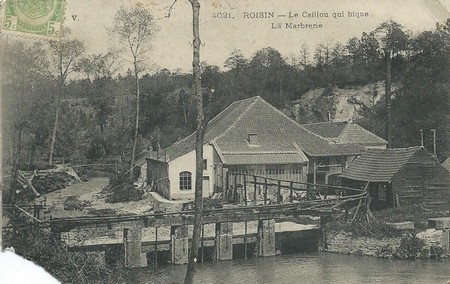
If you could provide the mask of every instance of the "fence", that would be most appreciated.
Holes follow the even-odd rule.
[[[230,172],[226,172],[224,199],[225,203],[236,203],[248,205],[249,202],[255,205],[264,204],[278,204],[298,202],[315,200],[340,199],[346,196],[351,196],[355,194],[361,194],[364,190],[332,185],[323,185],[277,179],[261,176]]]

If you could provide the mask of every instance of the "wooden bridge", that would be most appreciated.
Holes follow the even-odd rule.
[[[204,210],[203,215],[200,255],[204,260],[204,251],[213,246],[214,252],[213,260],[233,259],[233,245],[242,244],[245,258],[248,254],[248,247],[253,245],[253,251],[259,256],[275,256],[281,236],[291,229],[281,228],[281,224],[288,222],[294,225],[300,223],[315,223],[313,229],[319,230],[322,224],[336,212],[342,212],[342,205],[360,202],[367,199],[367,191],[339,186],[311,184],[236,173],[228,173],[226,189],[221,195],[224,204],[222,208],[208,208]],[[170,252],[170,262],[177,264],[187,263],[194,212],[192,209],[178,212],[154,213],[135,215],[110,215],[55,219],[42,221],[38,224],[50,227],[53,234],[64,241],[71,250],[89,250],[106,252],[108,247],[114,246],[121,248],[121,257],[126,267],[136,267],[147,266],[150,259],[154,266],[158,261],[158,255],[166,251]]]

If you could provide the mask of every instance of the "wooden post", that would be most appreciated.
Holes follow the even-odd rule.
[[[277,196],[277,204],[280,204],[281,202],[281,182],[282,181],[278,180]]]
[[[245,221],[244,239],[244,258],[247,259],[247,241],[246,237],[247,235],[247,221]]]
[[[313,158],[313,179],[314,189],[315,187],[315,186],[317,182],[317,162],[315,158]]]
[[[257,178],[258,177],[254,176],[254,192],[253,196],[254,200],[254,205],[256,205],[257,197]]]
[[[157,250],[158,234],[158,227],[155,227],[155,238],[154,253],[154,267],[157,267]]]
[[[293,182],[291,179],[290,184],[290,202],[293,203]]]
[[[264,205],[268,204],[267,203],[267,178],[265,178],[264,194]]]
[[[230,173],[228,170],[227,173],[224,175],[226,176],[225,179],[225,192],[229,192],[227,191],[230,190]]]
[[[239,175],[235,174],[234,175],[234,180],[233,195],[233,202],[236,203],[237,195],[237,187],[236,189],[237,183],[237,176]]]
[[[201,239],[201,257],[203,263],[204,261],[204,224],[202,224]]]
[[[244,189],[244,201],[246,207],[247,205],[247,191],[246,187],[247,189],[246,184],[246,175],[244,175],[243,185]]]

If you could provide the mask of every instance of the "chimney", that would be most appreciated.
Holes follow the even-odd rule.
[[[248,143],[253,146],[257,146],[259,145],[258,142],[258,138],[256,133],[249,133],[248,136]]]

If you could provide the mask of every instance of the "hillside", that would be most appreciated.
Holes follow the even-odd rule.
[[[299,99],[293,101],[289,111],[296,120],[301,123],[317,122],[328,121],[328,112],[330,112],[331,120],[338,121],[353,120],[358,121],[361,117],[361,113],[370,110],[376,104],[384,99],[385,92],[384,87],[384,82],[380,81],[379,82],[360,86],[343,87],[333,86],[309,90]],[[394,98],[396,93],[399,88],[399,84],[392,84],[392,97]]]

